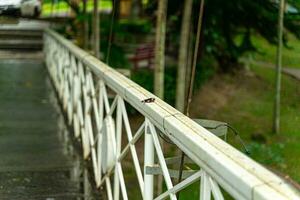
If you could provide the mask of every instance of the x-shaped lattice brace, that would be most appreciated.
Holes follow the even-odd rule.
[[[153,178],[155,171],[163,175],[168,190],[154,199],[164,199],[168,197],[172,199],[176,199],[176,193],[191,184],[201,179],[201,199],[210,199],[212,193],[215,199],[224,199],[217,184],[204,170],[194,171],[186,171],[183,175],[183,181],[174,186],[171,180],[178,172],[169,170],[167,166],[171,161],[174,162],[174,158],[165,159],[159,141],[158,135],[156,129],[150,120],[146,119],[134,135],[132,133],[124,101],[120,96],[116,95],[111,104],[110,104],[104,81],[98,80],[95,88],[92,72],[87,68],[64,48],[55,42],[48,41],[49,51],[52,55],[48,57],[58,58],[54,60],[46,59],[48,68],[63,105],[64,109],[67,113],[69,124],[73,124],[75,137],[81,136],[84,156],[86,158],[91,154],[95,178],[97,186],[102,185],[105,181],[108,199],[119,199],[120,189],[123,199],[128,199],[127,192],[121,163],[129,151],[131,153],[140,189],[143,199],[153,199]],[[136,151],[135,144],[145,132],[144,155],[144,169],[142,174],[140,162]],[[129,143],[121,150],[123,125]],[[154,165],[154,151],[156,154],[160,165]],[[113,190],[110,177],[114,174],[114,185]],[[112,154],[105,154],[103,148],[106,148]],[[113,119],[113,114],[116,110],[116,123]],[[107,134],[105,139],[104,134]]]

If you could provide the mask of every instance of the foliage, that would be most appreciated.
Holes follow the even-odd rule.
[[[101,45],[101,52],[102,52],[104,56],[103,60],[106,62],[108,60],[109,67],[110,66],[116,68],[129,68],[130,66],[128,59],[125,56],[125,54],[123,48],[113,43],[111,44],[111,48],[109,58],[107,58],[108,54],[108,42],[102,40]]]
[[[175,84],[176,86],[176,66],[167,66],[165,70],[165,95],[164,93],[165,98],[164,100],[171,105],[175,105],[176,89]],[[203,59],[197,66],[197,68],[195,78],[195,87],[196,89],[200,87],[202,85],[211,77],[212,77],[215,72],[215,70],[213,67],[211,59]],[[132,80],[142,86],[149,91],[153,92],[153,83],[154,79],[153,75],[153,71],[149,71],[148,69],[139,69],[141,70],[133,71],[132,76]]]
[[[176,68],[174,67],[170,67],[165,70],[165,75],[164,90],[165,88],[164,99],[165,101],[172,105],[175,105],[176,89],[175,90],[176,80]]]
[[[132,74],[131,79],[138,84],[142,86],[147,90],[151,92],[152,90],[153,92],[153,83],[154,79],[153,76],[153,72],[148,70],[149,69],[139,69],[141,70],[133,71]]]
[[[219,0],[213,0],[207,2],[205,10],[205,35],[206,43],[211,45],[205,50],[213,54],[219,62],[220,66],[225,70],[233,63],[237,63],[239,57],[247,51],[251,51],[256,50],[251,40],[252,33],[258,33],[270,43],[275,44],[277,40],[278,4],[275,3],[269,0],[256,0],[252,1],[244,0],[238,0],[227,2]],[[291,17],[286,12],[285,25],[286,29],[292,32],[295,36],[300,37],[300,28],[295,17]],[[241,34],[244,36],[240,44],[235,43],[234,38]],[[286,34],[283,39],[286,43]]]
[[[175,89],[174,85],[176,84],[176,75],[175,77],[176,72],[176,68],[172,67],[168,67],[166,70],[165,75],[165,101],[172,105],[174,105],[175,99]],[[153,92],[153,86],[154,80],[153,71],[149,71],[148,69],[139,69],[141,70],[133,71],[132,76],[132,80],[142,86],[147,90],[151,92]]]
[[[56,27],[55,31],[56,30],[59,33],[63,35],[68,39],[74,39],[75,35],[77,35],[78,30],[76,26],[76,24],[73,20],[69,20],[69,21],[66,26],[60,26]]]
[[[300,52],[300,42],[295,37],[290,34],[287,34],[288,40],[288,48],[284,48],[282,52],[282,57],[283,67],[296,68],[300,69],[300,56],[299,58]],[[258,51],[249,55],[251,59],[261,61],[268,63],[274,63],[274,59],[276,56],[276,47],[271,45],[267,42],[261,37],[256,35],[253,35],[252,40],[254,45],[257,47]]]
[[[137,39],[140,38],[145,41],[145,36],[151,31],[152,27],[151,23],[145,20],[117,20],[115,19],[113,23],[113,30],[112,28],[113,36],[113,41],[116,42],[120,40],[123,41],[125,37],[126,42],[132,44],[138,43]],[[101,23],[100,27],[101,35],[101,40],[108,40],[111,26],[111,16],[106,15],[102,15],[101,18]]]
[[[225,85],[230,85],[234,84],[234,88],[226,104],[214,112],[210,117],[215,120],[226,121],[238,130],[245,143],[249,145],[251,152],[250,156],[255,160],[261,162],[265,165],[288,175],[296,181],[300,182],[300,160],[298,159],[300,155],[300,146],[299,142],[300,134],[300,120],[299,115],[300,103],[299,105],[300,92],[299,81],[293,79],[285,75],[282,76],[281,127],[281,135],[276,135],[272,134],[272,123],[274,99],[274,83],[275,74],[274,70],[253,65],[251,69],[255,76],[233,77],[219,80]],[[265,138],[265,144],[260,144],[254,143],[253,134],[259,134]],[[228,140],[231,145],[240,148],[240,144],[234,137],[229,135]],[[209,105],[204,105],[209,110]]]
[[[283,166],[284,164],[284,159],[283,154],[282,152],[285,146],[281,143],[269,145],[253,142],[248,145],[249,152],[250,150],[251,154],[250,156],[251,156],[257,160],[259,162],[266,165],[274,165]]]
[[[63,1],[70,6],[73,11],[77,14],[79,14],[83,11],[80,9],[79,1],[69,0],[61,0]]]
[[[119,31],[124,32],[128,32],[132,34],[133,33],[143,34],[147,34],[151,32],[152,27],[151,23],[147,20],[139,19],[133,19],[129,20],[125,19],[123,19],[118,22],[119,27]]]
[[[213,66],[217,66],[216,65],[212,57],[208,56],[206,56],[201,59],[197,65],[195,77],[195,81],[194,86],[195,84],[195,90],[199,89],[203,84],[207,82],[216,72],[216,68]]]
[[[203,27],[203,36],[201,40],[201,52],[212,55],[216,58],[220,67],[223,71],[227,71],[234,67],[239,67],[238,58],[242,56],[245,52],[257,50],[252,42],[251,37],[254,34],[258,34],[272,44],[276,44],[277,38],[278,6],[278,1],[266,0],[236,0],[232,1],[216,0],[208,0],[210,1],[205,1]],[[181,0],[174,0],[168,4],[168,21],[169,35],[177,34],[181,26],[182,4],[183,4]],[[300,38],[300,26],[299,22],[300,18],[299,14],[290,13],[286,12],[284,22],[286,30],[292,33],[298,38]],[[199,0],[194,0],[193,13],[199,13]],[[198,16],[194,15],[193,18],[194,33],[196,31]],[[299,1],[295,0],[291,0],[289,5],[299,7]],[[240,43],[236,43],[235,37],[242,35],[242,39]],[[157,7],[151,4],[150,10]],[[284,37],[284,42],[287,42],[286,33]]]
[[[110,16],[102,16],[101,21],[100,27],[101,35],[101,51],[104,56],[105,61],[107,56],[108,42],[110,39],[110,30],[112,26],[112,34],[111,38],[112,40],[111,47],[111,51],[110,58],[115,58],[110,60],[109,65],[120,68],[128,68],[130,65],[128,60],[125,56],[125,52],[124,48],[120,46],[116,40],[122,38],[132,38],[129,42],[134,43],[137,36],[136,34],[143,34],[148,33],[151,29],[150,24],[143,21],[128,21],[124,20],[118,21],[114,21],[113,27],[111,23],[111,19]]]

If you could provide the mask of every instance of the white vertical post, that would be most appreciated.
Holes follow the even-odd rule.
[[[101,84],[102,80],[99,80],[98,85],[99,89],[98,98],[99,122],[99,128],[97,133],[98,139],[98,152],[98,165],[99,181],[101,181],[102,175],[102,136],[101,129],[103,126],[104,110],[103,93],[103,89],[101,88]]]
[[[207,174],[203,169],[202,172],[202,173],[200,185],[200,200],[210,200],[211,198],[211,190],[209,180],[209,178]]]
[[[151,134],[149,130],[148,129],[148,119],[145,119],[145,124],[144,149],[144,199],[147,200],[152,200],[153,198],[153,186],[154,188],[153,181],[153,175],[149,174],[146,174],[146,166],[152,166],[154,163],[154,148]]]
[[[120,97],[118,97],[117,104],[117,112],[116,121],[117,119],[116,128],[116,160],[114,178],[114,200],[119,200],[120,188],[119,180],[118,165],[118,159],[117,159],[120,153],[121,149],[121,144],[122,126],[122,112],[121,101]]]

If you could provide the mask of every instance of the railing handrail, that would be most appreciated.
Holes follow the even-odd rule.
[[[44,33],[55,39],[78,59],[92,70],[96,75],[101,77],[106,83],[113,90],[153,123],[157,127],[165,134],[189,157],[211,175],[221,186],[237,199],[291,199],[295,200],[300,198],[299,192],[276,175],[234,148],[199,125],[151,93],[105,64],[93,56],[78,47],[57,33],[47,28]],[[156,98],[155,102],[147,104],[140,102],[143,100],[150,97]]]

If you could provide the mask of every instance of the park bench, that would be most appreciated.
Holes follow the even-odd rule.
[[[136,70],[140,68],[144,68],[153,69],[154,53],[154,44],[152,43],[148,43],[150,44],[143,44],[138,47],[135,51],[135,53],[133,57],[129,58],[129,60],[133,63],[134,67],[134,70]]]

